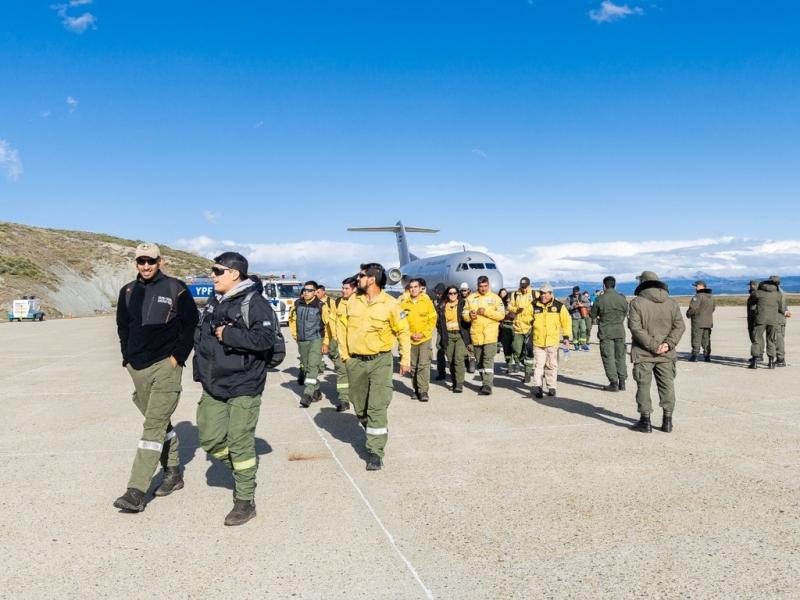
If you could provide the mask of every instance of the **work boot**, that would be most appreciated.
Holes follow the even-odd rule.
[[[709,362],[711,362],[711,356],[707,354],[707,355],[704,356],[704,361],[708,363]]]
[[[652,433],[652,427],[649,415],[641,414],[638,422],[630,427],[631,430],[639,432],[648,433]]]
[[[256,508],[253,500],[243,500],[234,498],[234,505],[232,509],[225,518],[224,523],[227,526],[235,526],[242,525],[256,516]]]
[[[313,397],[309,394],[303,394],[303,395],[299,403],[301,407],[306,408],[308,408],[313,401]]]
[[[752,357],[749,361],[748,368],[751,369],[757,369],[757,359],[756,357]]]
[[[165,467],[163,471],[163,477],[160,486],[155,490],[154,495],[160,497],[166,496],[184,487],[184,481],[181,472],[180,467]]]
[[[318,389],[312,393],[312,400],[313,402],[317,402],[321,400],[322,396],[321,391]]]
[[[446,374],[444,373],[439,372],[436,377],[436,381],[442,381],[446,379]]]
[[[688,362],[697,362],[697,355],[692,353],[688,360]]]
[[[477,362],[475,358],[471,356],[468,360],[467,371],[469,373],[474,373],[476,370],[477,366]]]
[[[463,385],[459,384],[455,384],[453,387],[453,393],[463,393]]]
[[[527,384],[530,383],[532,377],[530,373],[525,373],[524,377],[523,378],[523,384]]]
[[[135,488],[128,488],[125,494],[114,501],[113,506],[119,509],[129,512],[142,512],[145,508],[145,493]]]
[[[556,395],[556,389],[554,388],[549,388],[547,394],[550,397],[555,397]]]
[[[478,395],[482,395],[487,396],[492,394],[492,389],[491,387],[487,385],[483,385],[480,389],[478,393]]]
[[[602,389],[606,390],[604,391],[613,392],[618,392],[619,390],[619,383],[616,381],[612,381]]]
[[[344,400],[346,401],[340,401],[336,408],[337,413],[338,412],[345,412],[349,410],[350,406],[350,405],[349,401]]]
[[[381,457],[373,453],[369,453],[366,463],[366,471],[374,471],[381,470],[382,466],[382,462]]]
[[[770,369],[774,369],[775,367],[775,360],[773,357],[769,357],[768,360],[768,368]]]
[[[778,367],[786,367],[787,365],[784,358],[778,358],[775,363],[775,366]]]
[[[305,371],[301,369],[298,375],[297,382],[298,385],[303,386],[305,382],[306,376]]]
[[[588,344],[584,344],[583,346],[582,344],[582,350],[587,352],[591,349],[590,348]]]
[[[625,384],[625,380],[623,379],[621,379],[618,384],[618,390],[621,391],[625,391],[626,389]]]
[[[671,414],[664,413],[662,423],[661,430],[666,433],[670,433],[673,429],[672,418]]]
[[[506,375],[510,375],[512,371],[512,366],[508,363],[507,362],[501,374]]]
[[[420,393],[418,398],[420,402],[427,402],[429,401],[429,397],[428,393]]]
[[[533,394],[535,397],[540,399],[543,398],[543,392],[542,387],[536,386],[534,387],[533,388]]]

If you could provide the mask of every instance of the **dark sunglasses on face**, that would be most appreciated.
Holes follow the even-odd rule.
[[[211,272],[212,270],[212,274],[218,277],[223,275],[225,272],[231,270],[227,268],[213,267],[212,266]]]
[[[316,291],[312,288],[304,288],[303,287],[302,292],[307,293],[312,293]]]
[[[142,257],[138,257],[135,262],[139,265],[155,265],[157,264],[159,260],[158,258]]]
[[[450,291],[452,292],[448,292],[448,295],[456,295],[459,293],[455,291]]]

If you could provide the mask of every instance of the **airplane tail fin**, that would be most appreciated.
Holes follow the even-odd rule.
[[[417,257],[410,253],[406,237],[406,232],[419,233],[436,233],[440,230],[420,227],[403,226],[402,221],[398,221],[395,226],[381,227],[372,227],[348,228],[348,231],[361,232],[388,232],[395,233],[399,257],[401,267],[413,260],[417,260]]]

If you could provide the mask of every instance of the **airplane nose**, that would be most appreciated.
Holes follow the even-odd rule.
[[[499,271],[495,270],[485,271],[489,279],[490,285],[490,289],[496,293],[503,287],[503,279],[502,275]]]

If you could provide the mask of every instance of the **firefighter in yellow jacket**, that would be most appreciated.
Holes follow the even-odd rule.
[[[323,303],[316,295],[317,285],[316,281],[306,281],[302,288],[302,296],[292,307],[289,317],[289,326],[291,334],[297,342],[300,359],[300,371],[297,384],[304,385],[303,395],[300,401],[300,407],[307,408],[311,403],[321,399],[321,393],[319,389],[319,377],[322,372],[322,355],[328,353],[329,337],[329,323],[330,317],[327,304]]]
[[[523,383],[530,383],[533,369],[533,363],[532,358],[526,356],[525,345],[525,339],[530,334],[533,320],[533,303],[539,296],[531,289],[529,277],[521,277],[519,289],[511,294],[508,306],[508,312],[514,314],[512,350],[512,363],[523,365],[524,375]]]
[[[409,282],[409,296],[400,302],[401,309],[406,316],[410,331],[412,380],[414,392],[417,399],[422,402],[427,402],[429,398],[430,370],[432,359],[432,346],[431,342],[437,319],[437,314],[431,298],[423,291],[423,281],[416,277]]]
[[[553,294],[553,288],[545,282],[539,289],[539,299],[533,304],[533,326],[532,339],[534,359],[533,392],[538,399],[543,397],[543,382],[547,384],[548,396],[556,396],[556,390],[558,367],[558,348],[561,341],[568,346],[572,333],[572,321],[569,313],[564,304],[554,299]]]
[[[358,276],[358,293],[339,306],[337,335],[340,355],[346,366],[350,388],[350,398],[357,417],[366,430],[367,470],[378,470],[382,468],[382,461],[388,437],[388,407],[391,401],[393,388],[393,361],[392,350],[396,342],[400,345],[400,376],[411,372],[409,323],[402,313],[399,302],[383,291],[387,279],[385,269],[378,263],[361,264]]]
[[[499,325],[505,316],[506,312],[501,298],[490,290],[488,276],[480,276],[477,281],[479,290],[469,295],[466,300],[462,315],[465,321],[470,323],[470,335],[483,385],[479,391],[479,395],[491,395],[494,371],[494,361],[497,350],[497,344],[499,333]]]

